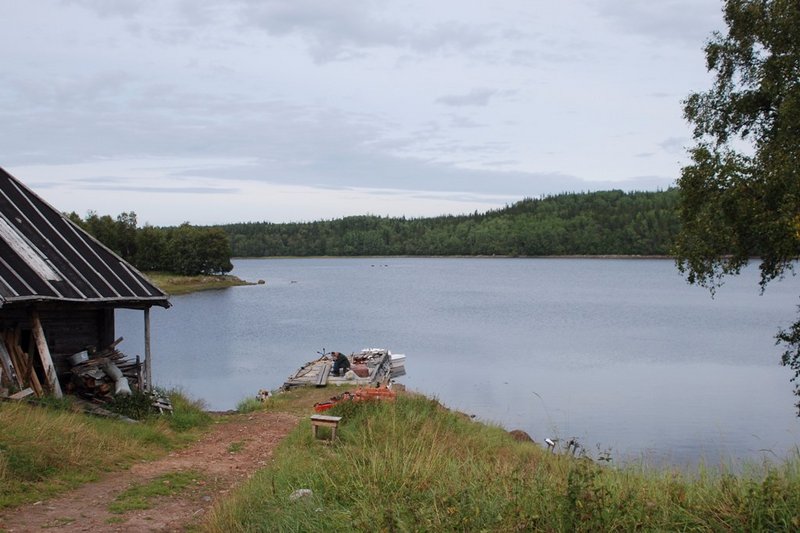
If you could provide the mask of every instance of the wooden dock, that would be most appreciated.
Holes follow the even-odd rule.
[[[332,375],[333,359],[330,354],[325,354],[315,360],[307,362],[294,374],[288,377],[281,388],[285,390],[300,386],[312,386],[323,387],[328,385],[363,386],[377,387],[386,384],[393,376],[391,351],[383,349],[365,349],[360,352],[355,352],[347,357],[351,364],[351,370],[342,376]],[[353,369],[357,367],[361,375],[357,375]],[[401,372],[396,370],[396,374],[401,376]]]

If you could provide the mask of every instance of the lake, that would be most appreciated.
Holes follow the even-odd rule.
[[[367,347],[384,347],[407,355],[406,375],[397,381],[479,419],[528,432],[538,443],[549,438],[576,438],[593,457],[608,453],[618,462],[638,458],[652,464],[693,465],[702,460],[709,464],[787,457],[800,444],[800,423],[795,412],[791,370],[779,365],[780,352],[773,335],[795,319],[800,281],[792,277],[772,284],[759,295],[757,267],[747,268],[740,276],[729,278],[713,299],[705,289],[688,285],[670,260],[588,259],[415,258],[315,258],[311,259],[236,259],[233,273],[252,282],[262,278],[267,284],[172,297],[172,309],[151,312],[154,375],[157,386],[177,387],[216,410],[230,409],[262,388],[275,389],[302,364],[317,357],[317,350],[352,352]],[[118,311],[117,331],[126,338],[119,348],[128,355],[143,354],[142,312]]]

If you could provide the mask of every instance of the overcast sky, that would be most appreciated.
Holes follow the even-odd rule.
[[[135,210],[141,225],[206,224],[245,221],[304,221],[358,214],[421,216],[489,210],[528,197],[571,191],[664,189],[675,183],[690,143],[690,129],[682,117],[681,102],[689,92],[709,87],[702,47],[712,31],[723,29],[720,0],[75,0],[1,0],[3,65],[0,77],[0,165],[64,212],[111,214]]]

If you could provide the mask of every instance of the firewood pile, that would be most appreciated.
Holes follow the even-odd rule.
[[[87,351],[79,352],[69,358],[71,365],[71,380],[66,387],[67,392],[97,403],[105,403],[109,401],[117,394],[129,394],[134,390],[143,390],[142,362],[138,356],[134,359],[128,358],[115,347],[124,339],[120,338],[107,347],[91,354]]]

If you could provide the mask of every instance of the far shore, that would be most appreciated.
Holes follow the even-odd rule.
[[[462,259],[467,259],[471,258],[480,259],[605,259],[638,260],[644,259],[651,260],[674,260],[675,256],[663,255],[645,255],[606,254],[602,255],[558,255],[536,256],[502,255],[393,255],[389,256],[373,255],[333,256],[251,256],[234,257],[231,259],[245,259],[249,260],[254,259],[386,259],[399,258]]]

